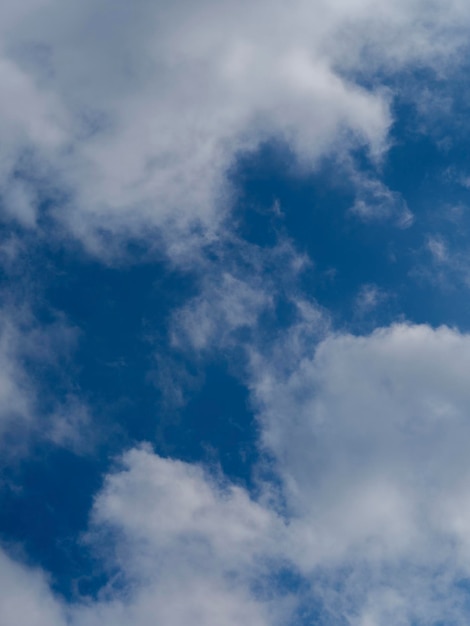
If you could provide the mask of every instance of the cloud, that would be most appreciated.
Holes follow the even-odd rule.
[[[427,236],[424,246],[419,251],[421,258],[413,269],[411,274],[415,279],[427,281],[446,292],[460,288],[468,288],[470,284],[470,264],[464,232],[459,226],[454,232],[446,231],[445,237],[440,231]]]
[[[42,571],[33,569],[10,558],[4,551],[0,549],[0,624],[13,624],[33,626],[66,626],[65,617],[60,604],[54,597],[49,586],[49,582]]]
[[[356,196],[354,204],[350,209],[352,213],[364,221],[367,222],[375,220],[393,220],[399,228],[407,228],[411,226],[414,220],[413,214],[408,207],[406,202],[399,193],[392,191],[380,181],[376,179],[372,179],[356,173],[352,177],[354,181],[356,189]]]
[[[313,351],[297,352],[297,364],[287,374],[284,365],[256,360],[254,392],[259,402],[263,445],[275,457],[293,519],[290,524],[291,557],[308,576],[318,576],[318,588],[328,581],[320,593],[350,618],[352,624],[427,623],[440,619],[450,623],[465,623],[464,596],[458,582],[467,578],[470,570],[469,497],[468,483],[470,467],[465,443],[470,435],[468,371],[470,364],[470,338],[453,329],[400,324],[377,330],[369,336],[331,335]],[[433,599],[437,587],[441,589],[439,600]],[[340,587],[340,596],[331,591]]]
[[[49,439],[57,444],[81,448],[81,430],[89,421],[88,409],[84,403],[62,381],[56,380],[53,397],[43,379],[45,375],[54,376],[68,355],[76,340],[76,330],[60,317],[46,324],[41,324],[26,305],[18,307],[4,291],[4,303],[0,310],[0,443],[4,460],[11,460],[12,456],[25,452],[32,438],[37,437]]]
[[[301,281],[315,273],[314,266],[305,254],[300,253],[287,238],[281,237],[274,246],[261,248],[232,236],[211,250],[200,267],[199,292],[182,306],[174,310],[170,319],[168,337],[174,359],[155,354],[156,367],[150,376],[173,406],[185,405],[188,389],[194,390],[203,380],[206,360],[230,354],[231,373],[247,383],[245,363],[253,357],[252,348],[256,347],[266,356],[272,350],[271,358],[277,358],[284,350],[282,338],[290,342],[312,342],[327,332],[330,323],[328,313],[311,298],[302,295]],[[287,335],[282,331],[288,326],[291,330]],[[184,368],[190,362],[190,369]]]
[[[362,0],[352,3],[297,2],[289,8],[282,2],[224,3],[223,7],[208,0],[195,3],[135,2],[85,2],[65,5],[55,0],[27,3],[20,12],[10,1],[3,4],[1,15],[3,43],[0,53],[0,75],[9,97],[2,100],[3,140],[0,155],[0,183],[4,211],[29,228],[44,219],[44,211],[96,252],[103,254],[112,246],[107,234],[155,239],[155,229],[164,229],[166,245],[174,256],[187,255],[194,237],[212,238],[231,203],[230,190],[224,175],[240,151],[255,149],[262,141],[274,136],[288,143],[308,169],[324,154],[364,145],[377,157],[385,150],[391,118],[389,107],[391,92],[381,88],[377,77],[380,71],[393,74],[416,64],[437,69],[456,61],[464,41],[470,11],[460,2],[426,4],[426,21],[422,21],[422,1],[390,3]],[[364,77],[373,79],[366,89]]]
[[[202,294],[176,312],[173,317],[172,342],[174,346],[184,347],[188,344],[196,351],[211,349],[215,346],[222,346],[233,341],[233,335],[244,328],[251,329],[255,328],[262,313],[272,308],[272,298],[266,290],[262,288],[258,277],[253,281],[244,281],[227,272],[222,272],[215,284],[206,285]]]
[[[431,254],[433,259],[437,264],[446,263],[448,260],[448,253],[446,244],[444,240],[440,237],[429,237],[427,243],[427,247]]]
[[[355,299],[354,306],[356,314],[360,316],[363,316],[372,312],[386,300],[388,299],[389,295],[374,284],[365,284],[361,286]]]
[[[123,599],[118,592],[87,608],[77,607],[75,624],[146,624],[148,619],[171,626],[182,626],[190,621],[201,626],[208,624],[235,625],[245,620],[258,626],[271,624],[268,601],[252,591],[251,586],[261,571],[267,570],[262,558],[274,552],[274,546],[266,549],[275,539],[277,517],[250,498],[244,489],[228,484],[220,484],[197,466],[159,457],[146,448],[132,450],[123,457],[123,469],[109,476],[95,502],[93,520],[98,545],[103,545],[103,537],[111,540],[114,564],[123,576],[129,591]]]
[[[216,349],[245,343],[240,337],[255,334],[260,330],[260,317],[275,314],[276,301],[283,295],[292,298],[300,275],[311,267],[310,259],[298,252],[288,239],[282,238],[272,247],[262,248],[244,241],[229,234],[221,244],[209,249],[208,258],[202,260],[199,269],[199,294],[173,312],[170,331],[171,344],[174,348],[202,353]]]
[[[21,366],[18,356],[19,346],[18,330],[7,315],[3,313],[0,326],[0,358],[1,362],[0,371],[0,425],[2,432],[13,422],[26,422],[30,420],[31,409],[30,404],[32,395],[29,382]]]

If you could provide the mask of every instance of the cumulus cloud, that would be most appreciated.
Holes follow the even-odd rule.
[[[25,2],[21,11],[9,1],[1,6],[3,44],[0,53],[0,78],[9,97],[2,99],[2,144],[0,156],[0,183],[4,211],[31,228],[47,211],[90,247],[103,254],[103,233],[148,237],[154,228],[168,226],[167,243],[177,257],[189,246],[168,233],[198,233],[211,238],[231,201],[224,174],[239,152],[254,149],[264,140],[274,136],[288,143],[304,165],[311,168],[322,154],[362,145],[378,158],[386,146],[391,94],[374,79],[366,89],[364,76],[372,77],[382,70],[393,73],[417,64],[438,68],[458,59],[470,13],[461,2],[425,4],[419,1],[390,3],[361,0],[354,2],[300,1],[288,6],[281,2],[217,3],[207,0],[196,3],[136,2],[85,2],[65,5],[55,0]]]
[[[278,551],[275,547],[277,516],[252,500],[242,488],[223,483],[196,466],[156,456],[149,448],[133,449],[123,457],[121,468],[107,477],[103,488],[96,498],[92,516],[93,524],[89,539],[115,573],[114,585],[104,589],[97,599],[67,605],[53,597],[43,575],[17,563],[0,553],[0,574],[9,579],[9,601],[0,607],[0,618],[27,625],[27,615],[34,611],[35,624],[86,626],[103,625],[116,626],[162,624],[170,626],[185,626],[190,623],[200,626],[235,626],[244,622],[258,626],[281,624],[286,611],[282,601],[276,601],[277,613],[273,614],[271,598],[253,586],[261,572],[269,573],[269,563],[262,560],[269,556],[271,564]]]
[[[445,327],[434,330],[426,326],[397,325],[376,331],[369,336],[331,335],[320,344],[313,355],[304,350],[287,376],[284,368],[271,363],[263,370],[257,360],[258,380],[254,387],[261,411],[263,445],[274,455],[294,517],[290,527],[293,558],[305,572],[326,571],[341,589],[341,597],[334,597],[355,624],[408,623],[414,619],[423,624],[440,618],[450,623],[465,623],[461,593],[455,584],[468,577],[470,562],[468,523],[468,480],[470,468],[466,446],[470,427],[467,377],[470,363],[470,337]],[[449,596],[436,603],[433,599],[437,579]]]
[[[131,590],[129,599],[113,597],[84,609],[78,608],[76,624],[129,624],[163,623],[173,626],[182,626],[190,621],[201,626],[208,624],[236,625],[241,619],[260,626],[273,623],[268,602],[250,588],[259,574],[268,567],[261,559],[275,554],[276,516],[252,500],[243,488],[219,483],[199,467],[169,459],[164,459],[145,449],[136,449],[124,456],[122,470],[109,476],[95,503],[93,514],[94,527],[100,541],[108,532],[113,544],[114,559]]]
[[[0,549],[0,623],[5,625],[10,624],[17,624],[23,626],[65,626],[65,617],[59,602],[54,597],[49,586],[49,581],[41,570],[35,570],[14,560]]]
[[[251,388],[258,405],[263,446],[273,460],[282,487],[282,500],[261,485],[256,497],[195,465],[160,457],[144,446],[127,452],[95,498],[88,540],[113,574],[109,583],[96,598],[65,605],[53,600],[55,615],[65,610],[72,625],[131,624],[142,626],[158,621],[177,626],[187,623],[233,625],[242,619],[257,625],[296,623],[296,608],[309,602],[320,608],[321,623],[365,626],[445,623],[466,624],[466,581],[470,573],[470,464],[468,460],[470,337],[455,330],[403,324],[377,330],[368,336],[330,335],[314,349],[291,342],[296,354],[280,364],[258,358]],[[47,616],[52,596],[42,576],[4,558],[2,567],[13,569],[12,584],[21,575],[24,586],[32,586],[31,603],[40,591],[40,610]],[[276,573],[287,567],[303,576],[303,590],[283,590],[275,581]]]

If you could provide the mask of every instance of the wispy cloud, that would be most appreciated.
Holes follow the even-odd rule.
[[[57,387],[52,398],[46,386],[41,383],[41,374],[53,376],[67,359],[76,341],[77,330],[60,317],[48,323],[43,323],[36,318],[27,304],[20,306],[7,301],[0,310],[0,445],[4,462],[10,461],[17,455],[21,456],[27,452],[30,442],[44,439],[79,450],[83,447],[82,430],[88,426],[90,416],[86,404],[73,391],[73,384],[60,382],[63,386],[62,394]]]

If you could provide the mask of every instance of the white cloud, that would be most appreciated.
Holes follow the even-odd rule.
[[[294,513],[290,526],[291,557],[311,577],[323,572],[317,584],[331,599],[332,587],[340,584],[341,596],[334,595],[334,603],[358,625],[410,623],[413,619],[427,623],[440,619],[450,623],[466,623],[462,591],[453,585],[470,573],[469,492],[470,465],[467,450],[470,427],[468,373],[470,365],[470,337],[445,327],[434,330],[426,326],[398,325],[376,331],[369,336],[331,335],[313,351],[309,348],[296,352],[297,363],[287,374],[284,364],[256,362],[254,391],[260,405],[263,444],[273,455],[285,486],[288,505]],[[436,585],[446,597],[435,601]]]
[[[258,626],[272,624],[269,603],[251,589],[251,585],[268,565],[261,560],[268,555],[275,555],[276,516],[250,499],[244,489],[230,485],[220,485],[197,466],[159,457],[147,449],[134,449],[124,456],[122,470],[109,476],[95,502],[93,519],[98,545],[103,542],[103,537],[109,536],[113,545],[114,559],[126,581],[129,592],[122,598],[119,593],[87,608],[77,607],[73,623],[78,625],[109,624],[132,624],[164,623],[170,626],[182,626],[186,624],[235,626],[241,620]]]
[[[0,625],[5,626],[15,623],[19,626],[62,626],[66,624],[61,606],[50,591],[49,582],[42,572],[21,564],[6,555],[4,551],[0,549]]]
[[[13,561],[0,552],[0,576],[8,579],[9,602],[0,607],[0,623],[7,623],[61,626],[66,623],[72,626],[149,626],[156,623],[168,626],[237,626],[241,623],[263,626],[285,623],[286,607],[283,599],[274,601],[253,586],[262,571],[266,574],[278,551],[275,545],[277,516],[251,499],[243,488],[220,482],[197,466],[159,457],[147,448],[133,449],[122,458],[122,468],[107,477],[103,488],[95,500],[92,531],[89,536],[98,557],[104,558],[117,574],[117,585],[104,589],[95,600],[66,604],[53,597],[43,575]],[[27,616],[34,611],[36,621],[28,622]]]
[[[103,525],[117,528],[128,538],[129,544],[119,558],[133,576],[148,575],[147,569],[142,570],[142,561],[150,557],[149,572],[153,571],[155,554],[159,556],[163,565],[177,562],[180,556],[198,562],[201,556],[206,555],[200,567],[209,571],[255,566],[253,559],[257,551],[261,552],[264,548],[259,542],[260,537],[265,533],[268,541],[271,534],[272,519],[269,513],[250,499],[244,489],[228,484],[218,484],[217,479],[206,474],[201,467],[175,460],[161,458],[145,448],[132,450],[124,456],[122,470],[109,476],[95,503],[93,511],[93,523],[98,526]],[[133,568],[133,559],[138,560],[138,567]]]
[[[196,3],[133,2],[86,2],[69,4],[52,0],[28,3],[21,11],[9,1],[1,9],[3,45],[0,58],[0,78],[7,87],[1,113],[5,131],[0,154],[0,180],[5,209],[27,225],[34,225],[39,201],[45,195],[55,197],[52,213],[90,246],[102,251],[102,231],[149,237],[152,228],[171,224],[178,234],[190,231],[201,221],[207,237],[214,233],[230,202],[225,179],[226,170],[240,150],[255,148],[262,140],[274,135],[287,141],[309,168],[327,151],[347,151],[351,145],[367,145],[377,157],[385,149],[390,119],[388,104],[391,94],[376,87],[365,89],[362,78],[382,69],[392,73],[416,64],[439,67],[457,60],[470,15],[465,3],[382,2],[363,0],[352,2],[268,2],[218,4],[207,0]],[[182,255],[191,243],[169,237],[174,254]]]
[[[93,543],[97,556],[105,559],[119,577],[116,587],[105,588],[97,599],[68,604],[53,597],[43,573],[19,564],[0,552],[0,578],[8,583],[2,586],[0,597],[6,600],[0,604],[0,622],[5,624],[63,626],[125,626],[130,623],[141,626],[159,623],[168,626],[237,626],[241,623],[263,626],[282,624],[288,603],[282,599],[271,599],[253,587],[261,573],[269,574],[269,563],[257,558],[273,558],[278,554],[275,545],[277,516],[252,500],[243,488],[220,482],[196,466],[160,457],[145,448],[131,450],[123,457],[121,469],[108,476],[93,508],[93,524],[89,539]]]

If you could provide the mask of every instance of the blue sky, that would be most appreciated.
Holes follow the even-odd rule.
[[[377,1],[211,2],[26,0],[21,6],[6,0],[0,10],[0,298],[0,626],[239,626],[461,626],[470,617],[470,385],[470,320],[468,57],[470,10],[464,2]]]

